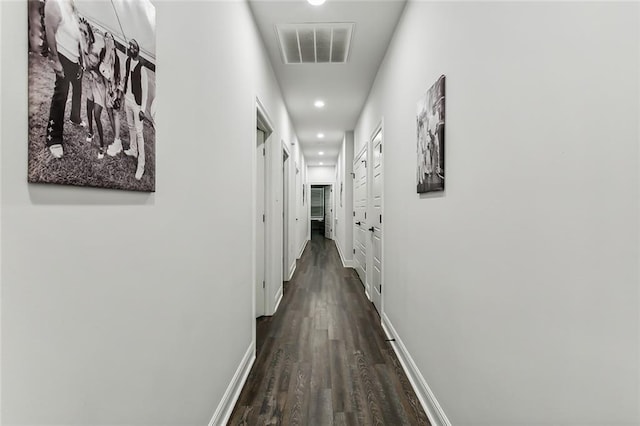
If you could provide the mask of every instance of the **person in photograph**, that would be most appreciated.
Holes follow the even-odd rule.
[[[144,109],[147,103],[148,91],[148,78],[146,73],[142,68],[142,63],[139,56],[140,49],[136,39],[130,39],[127,55],[124,87],[125,101],[125,111],[128,123],[130,144],[129,149],[124,151],[127,156],[137,157],[137,166],[135,177],[139,181],[144,174],[145,164],[145,153],[143,133],[143,121],[145,117]]]
[[[104,47],[104,39],[100,36],[96,38],[96,34],[90,24],[84,19],[80,19],[80,32],[83,38],[83,58],[85,69],[89,83],[90,90],[87,96],[86,104],[89,132],[86,141],[91,143],[94,137],[94,121],[98,133],[100,144],[98,155],[98,159],[104,158],[104,135],[101,117],[102,111],[105,105],[105,96],[106,90],[103,77],[99,72],[101,53]]]
[[[443,99],[442,97],[438,104],[434,106],[432,114],[429,119],[429,133],[433,142],[432,161],[434,165],[433,170],[440,178],[444,178],[443,173],[444,172],[442,158],[442,147],[444,123],[441,113],[441,103]]]
[[[107,112],[114,135],[114,140],[107,150],[108,156],[114,156],[122,151],[122,145],[120,137],[120,110],[122,99],[121,74],[120,61],[117,52],[115,41],[112,34],[106,33],[104,37],[105,42],[105,46],[101,54],[101,61],[99,70],[105,81],[105,99]]]
[[[112,35],[108,32],[101,36],[98,31],[94,30],[86,20],[81,19],[80,24],[81,33],[85,41],[83,54],[85,67],[90,85],[90,91],[87,97],[87,115],[89,122],[89,133],[86,139],[88,143],[94,140],[93,127],[94,120],[98,132],[99,142],[98,159],[103,159],[106,150],[101,113],[105,108],[115,137],[112,146],[120,145],[120,120],[118,112],[114,113],[114,109],[119,109],[120,99],[119,81],[120,77],[119,61],[115,49],[115,42]],[[109,155],[117,155],[112,150]]]
[[[76,125],[85,126],[80,117],[80,108],[82,88],[82,68],[80,50],[81,37],[77,12],[73,0],[49,0],[45,2],[44,9],[45,34],[50,53],[51,65],[56,75],[50,109],[45,142],[51,153],[56,158],[61,158],[64,153],[64,143],[63,136],[65,110],[70,84],[73,90],[70,121]]]

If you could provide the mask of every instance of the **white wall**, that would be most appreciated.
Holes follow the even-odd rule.
[[[307,177],[307,182],[309,185],[319,183],[326,184],[335,182],[335,166],[308,166],[307,169],[308,176]]]
[[[246,2],[156,2],[158,77],[156,194],[26,184],[27,143],[27,8],[23,2],[1,2],[2,81],[1,248],[2,276],[2,424],[169,424],[202,425],[208,423],[243,357],[251,347],[253,326],[252,226],[254,211],[254,178],[252,170],[255,139],[255,98],[260,97],[276,127],[275,140],[295,141],[281,95]],[[274,201],[269,207],[274,214],[281,200],[282,172],[272,178]],[[282,281],[281,236],[272,248],[278,257],[270,279]],[[269,231],[282,236],[281,224]]]
[[[353,170],[353,149],[354,133],[351,131],[345,134],[336,167],[336,204],[335,241],[342,258],[344,266],[352,267],[353,251],[353,178],[351,174]],[[340,193],[340,188],[341,182],[343,187],[342,196]]]
[[[410,2],[407,6],[356,129],[356,152],[383,116],[385,125],[385,205],[384,310],[453,425],[573,424],[640,424],[639,402],[638,221],[639,16],[637,3],[444,3]],[[441,74],[446,74],[446,192],[422,196],[416,195],[416,102]]]
[[[0,227],[0,318],[2,318],[2,243],[2,226]],[[2,377],[1,359],[2,349],[2,331],[0,326],[0,424],[2,421],[2,389],[1,391]],[[2,173],[0,170],[0,225],[2,222],[2,211],[3,207],[2,198],[2,192],[3,184]],[[0,100],[0,139],[2,134],[2,124],[3,120],[2,109],[2,103]],[[0,82],[2,82],[2,64],[4,60],[0,53]],[[2,7],[0,7],[0,24],[2,21]],[[2,163],[2,149],[0,149],[0,166]],[[0,98],[2,98],[2,84],[0,84]],[[1,28],[0,30],[0,36],[1,34]]]

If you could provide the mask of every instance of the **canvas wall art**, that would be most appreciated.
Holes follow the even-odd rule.
[[[155,61],[155,9],[149,0],[29,0],[28,36],[29,40],[28,77],[29,106],[28,153],[28,182],[49,183],[142,191],[155,191],[155,112],[156,108]]]
[[[419,100],[417,110],[417,193],[423,193],[444,190],[445,176],[445,87],[445,77],[443,74],[430,88],[423,97]]]

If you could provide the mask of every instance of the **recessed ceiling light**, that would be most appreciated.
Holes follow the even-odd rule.
[[[317,108],[323,108],[325,106],[325,102],[321,100],[317,100],[314,102],[314,106]]]
[[[323,163],[324,162],[319,162],[319,166],[320,164],[322,167]]]
[[[326,136],[322,133],[318,133],[317,136],[318,138],[322,139]]]
[[[319,155],[324,155],[324,152],[319,152]]]
[[[309,4],[314,5],[312,6],[317,6],[321,5],[326,1],[324,0],[307,0]]]

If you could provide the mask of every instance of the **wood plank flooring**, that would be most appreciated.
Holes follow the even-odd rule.
[[[228,424],[238,425],[431,425],[381,328],[379,316],[364,294],[363,287],[354,270],[343,268],[334,242],[326,239],[320,234],[314,234],[297,266],[297,270],[292,280],[285,284],[283,298],[278,311],[273,317],[259,318],[257,324],[257,357]]]

